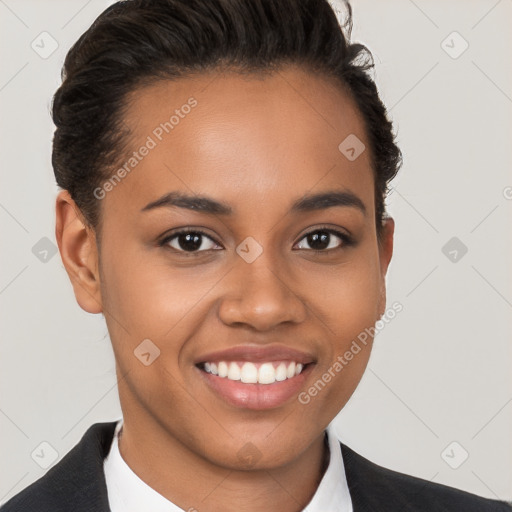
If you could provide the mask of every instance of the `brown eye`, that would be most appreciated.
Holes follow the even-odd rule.
[[[298,245],[298,249],[302,249],[318,251],[326,251],[339,248],[351,244],[351,240],[346,234],[330,229],[318,229],[309,233],[302,238]],[[309,247],[304,246],[305,242]]]
[[[165,238],[159,245],[168,246],[179,252],[188,252],[190,253],[208,251],[219,247],[213,239],[201,231],[195,230],[189,230],[185,231],[181,231],[173,234]]]

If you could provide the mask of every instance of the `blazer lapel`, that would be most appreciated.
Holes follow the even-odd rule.
[[[70,459],[68,463],[62,467],[62,477],[66,476],[66,482],[70,482],[62,489],[66,496],[67,503],[76,503],[74,510],[78,512],[88,512],[92,510],[100,512],[110,512],[105,477],[103,467],[104,460],[109,452],[117,421],[104,423],[96,423],[87,430],[82,439],[68,455]],[[75,473],[76,478],[70,479],[69,472]]]
[[[420,480],[415,480],[416,485],[412,486],[410,482],[414,480],[408,475],[403,475],[383,467],[379,466],[360,455],[347,446],[340,442],[347,481],[353,505],[353,512],[395,512],[399,510],[405,510],[409,511],[424,510],[422,506],[418,508],[418,500],[425,504],[423,492],[428,491],[425,487],[429,484]],[[436,509],[440,512],[446,510],[443,506]]]
[[[72,510],[76,512],[110,512],[105,478],[103,468],[103,462],[109,451],[117,421],[104,423],[96,423],[87,430],[78,444],[73,447],[63,458],[60,462],[48,470],[45,475],[8,501],[2,508],[2,512],[25,510],[33,512],[68,512]]]

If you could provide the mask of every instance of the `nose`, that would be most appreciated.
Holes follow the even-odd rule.
[[[277,269],[275,265],[270,265],[269,259],[262,255],[255,262],[247,263],[242,260],[238,261],[235,268],[230,272],[225,295],[220,302],[219,313],[221,321],[227,325],[245,324],[258,331],[271,330],[284,323],[297,324],[303,322],[306,317],[307,312],[305,304],[294,290],[289,278]]]

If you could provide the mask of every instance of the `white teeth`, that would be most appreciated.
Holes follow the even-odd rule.
[[[287,378],[293,378],[291,377],[295,376],[295,362],[293,362],[289,364],[287,368]]]
[[[219,377],[227,377],[228,373],[228,366],[226,362],[222,361],[218,363],[218,373]],[[206,365],[208,363],[205,363],[205,367]]]
[[[275,380],[278,381],[284,381],[287,377],[287,368],[285,364],[286,363],[280,363],[276,370],[275,375]]]
[[[226,379],[248,383],[271,384],[275,382],[280,382],[300,374],[304,370],[304,365],[300,363],[290,362],[291,363],[280,362],[275,368],[273,362],[266,362],[259,365],[259,369],[253,362],[245,362],[240,366],[235,362],[218,361],[218,363],[212,362],[204,362],[204,371]]]
[[[260,366],[258,373],[258,382],[261,384],[270,384],[276,381],[276,372],[272,363],[265,363]]]
[[[245,362],[241,368],[240,375],[241,375],[240,380],[245,383],[258,383],[258,370],[254,364],[250,362]]]
[[[231,362],[229,366],[227,378],[231,380],[240,380],[241,376],[241,372],[239,367],[235,362]]]

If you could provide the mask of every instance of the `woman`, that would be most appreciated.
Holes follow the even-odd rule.
[[[104,314],[114,350],[123,421],[93,424],[76,447],[40,479],[5,504],[5,511],[137,511],[216,510],[345,511],[510,510],[509,505],[379,467],[338,441],[329,424],[348,401],[364,373],[371,350],[375,323],[394,308],[386,305],[385,278],[392,254],[394,223],[383,207],[388,186],[402,160],[386,111],[367,72],[371,65],[367,49],[350,41],[351,16],[341,29],[327,0],[128,0],[109,7],[70,49],[64,67],[63,83],[54,97],[53,167],[61,190],[56,201],[56,234],[61,256],[80,306],[87,312]]]

